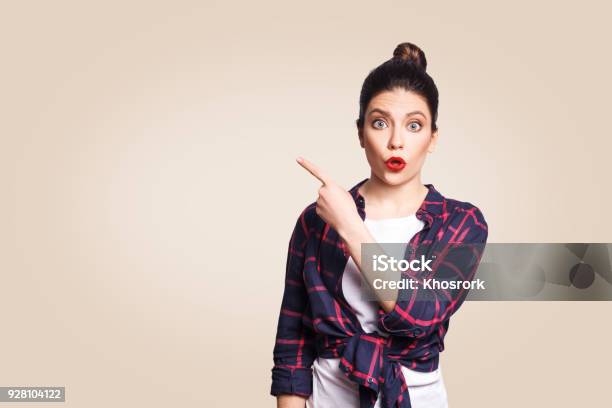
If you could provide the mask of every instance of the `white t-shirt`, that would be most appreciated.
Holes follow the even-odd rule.
[[[313,393],[308,400],[307,408],[348,407],[359,407],[358,385],[348,379],[340,368],[338,358],[317,358],[313,365]],[[418,372],[402,366],[402,371],[409,389],[411,403],[413,408],[447,408],[447,396],[441,372],[441,363],[437,369],[432,372]],[[350,256],[342,275],[342,290],[347,301],[355,311],[358,320],[365,332],[381,331],[377,327],[378,315],[378,302],[370,300],[365,300],[362,294],[362,282],[361,273],[353,260]],[[412,237],[423,228],[424,223],[414,215],[405,217],[374,220],[367,218],[363,221],[377,243],[404,243],[404,250]],[[375,407],[380,407],[380,395]]]

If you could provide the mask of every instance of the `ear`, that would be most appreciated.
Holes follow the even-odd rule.
[[[360,144],[361,148],[364,148],[363,132],[363,128],[359,128],[359,121],[357,118],[356,123],[358,133],[358,137]]]
[[[438,129],[437,130],[433,132],[432,133],[429,145],[428,150],[429,153],[433,153],[435,149],[438,139]]]

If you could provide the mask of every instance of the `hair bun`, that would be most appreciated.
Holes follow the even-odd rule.
[[[393,59],[398,60],[404,62],[410,62],[420,67],[425,71],[427,66],[426,58],[424,53],[419,47],[414,44],[407,42],[397,45],[393,53]]]

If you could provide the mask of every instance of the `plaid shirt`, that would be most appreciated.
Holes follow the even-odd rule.
[[[289,242],[284,291],[278,322],[273,358],[271,394],[277,396],[283,394],[293,394],[308,397],[312,394],[312,364],[315,358],[340,358],[340,367],[348,378],[358,385],[361,407],[373,407],[380,391],[384,407],[410,408],[410,398],[400,364],[417,371],[430,372],[438,368],[439,353],[444,350],[443,340],[448,329],[450,316],[459,308],[468,292],[464,289],[435,291],[419,289],[402,290],[394,309],[387,313],[379,306],[378,327],[389,336],[364,332],[353,310],[344,297],[341,286],[342,274],[350,256],[338,233],[316,214],[316,203],[310,203],[299,216]],[[424,228],[413,236],[407,246],[417,253],[419,247],[440,248],[439,244],[474,243],[484,248],[488,234],[487,224],[480,210],[473,204],[443,197],[431,184],[425,184],[429,191],[415,216],[425,223]],[[471,251],[471,256],[440,257],[434,275],[437,279],[446,272],[471,280],[479,262],[482,250]],[[357,190],[367,178],[357,184],[349,191],[355,202],[361,218],[365,220],[365,199]]]

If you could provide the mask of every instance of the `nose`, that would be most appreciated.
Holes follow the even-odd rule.
[[[399,149],[403,149],[404,147],[404,143],[403,138],[401,134],[401,129],[394,129],[394,130],[391,137],[389,141],[389,148],[393,150]]]

